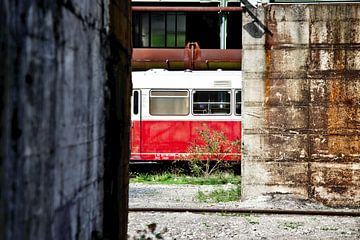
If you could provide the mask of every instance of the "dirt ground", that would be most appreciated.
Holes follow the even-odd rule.
[[[161,234],[166,239],[219,239],[223,240],[240,239],[360,239],[360,217],[339,216],[303,215],[237,214],[211,213],[202,213],[182,212],[178,213],[158,212],[130,212],[128,228],[130,239],[137,235],[135,231],[147,229],[146,225],[153,223],[157,224],[155,232],[159,232],[167,228],[167,233]],[[179,185],[136,184],[130,184],[129,197],[129,208],[145,207],[214,208],[246,208],[279,209],[312,210],[357,211],[357,209],[332,209],[316,203],[305,201],[295,201],[283,198],[261,198],[244,201],[221,203],[200,203],[195,198],[197,191],[208,192],[219,188],[226,189],[237,187],[231,184],[216,186]]]

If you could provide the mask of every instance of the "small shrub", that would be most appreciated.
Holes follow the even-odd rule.
[[[238,160],[240,155],[241,149],[241,144],[240,140],[233,140],[235,141],[228,140],[224,132],[203,128],[205,129],[196,129],[199,137],[192,142],[188,148],[186,156],[182,156],[182,160],[189,160],[189,164],[190,170],[194,175],[208,177],[212,174],[222,169],[229,169],[230,164],[228,160]]]

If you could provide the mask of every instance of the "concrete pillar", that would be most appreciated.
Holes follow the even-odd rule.
[[[82,1],[39,1],[19,1],[5,0],[0,2],[0,51],[2,55],[0,59],[0,239],[56,239],[125,239],[127,224],[127,190],[128,132],[127,128],[130,81],[129,76],[129,61],[131,54],[129,1],[100,1],[96,0]],[[113,203],[112,213],[116,216],[110,219],[109,208],[104,209],[104,203]],[[110,183],[112,188],[111,195],[107,194]],[[113,225],[103,226],[113,220]],[[110,17],[110,9],[115,13]],[[114,128],[117,132],[108,132]],[[119,149],[114,151],[114,144]],[[109,173],[109,169],[117,170]]]
[[[255,14],[271,33],[266,33],[261,25],[253,22],[248,14],[243,14],[243,94],[244,98],[243,133],[244,148],[242,169],[243,179],[243,197],[247,198],[278,194],[304,199],[313,199],[332,206],[358,206],[360,202],[359,180],[360,176],[360,165],[358,161],[360,156],[359,125],[360,74],[358,49],[360,30],[360,6],[355,4],[293,5],[268,5],[254,10]]]

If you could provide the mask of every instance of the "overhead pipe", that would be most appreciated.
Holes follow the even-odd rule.
[[[230,69],[234,70],[236,69],[241,70],[241,49],[200,49],[197,43],[188,43],[185,49],[159,48],[133,48],[132,65],[133,70],[142,70],[152,68],[163,68],[175,70],[193,69],[198,70],[212,70],[221,69],[225,70]]]
[[[132,6],[132,11],[135,12],[240,12],[242,11],[242,7],[186,7],[166,6]]]

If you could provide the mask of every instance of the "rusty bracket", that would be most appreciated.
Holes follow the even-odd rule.
[[[247,13],[254,19],[253,23],[254,21],[259,27],[263,29],[263,31],[271,36],[273,36],[273,34],[260,20],[252,11],[252,10],[256,8],[247,0],[239,0],[244,4],[244,8]]]

